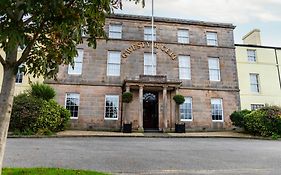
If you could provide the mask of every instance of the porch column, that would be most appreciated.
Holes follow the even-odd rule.
[[[167,86],[164,86],[163,89],[163,112],[164,126],[164,130],[168,128],[168,123],[167,122],[168,118],[167,113]]]
[[[179,105],[175,103],[175,121],[176,123],[180,122],[179,111]],[[178,93],[179,95],[179,89],[177,86],[175,90],[177,96]]]
[[[143,129],[143,85],[139,86],[139,130],[142,131]]]
[[[126,92],[130,92],[130,86],[128,84],[126,87]]]
[[[130,121],[128,107],[129,109],[129,103],[123,103],[123,109],[124,123],[127,124],[133,121]],[[126,92],[130,92],[130,86],[128,85],[126,85]]]

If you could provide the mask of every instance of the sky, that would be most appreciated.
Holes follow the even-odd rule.
[[[154,0],[154,16],[184,19],[191,20],[195,20],[213,22],[231,23],[236,26],[234,33],[235,44],[242,44],[242,37],[252,30],[257,29],[261,29],[261,41],[263,46],[270,46],[281,47],[281,0]],[[127,0],[123,0],[123,10],[115,10],[115,13],[119,13],[151,16],[151,4],[152,0],[145,0],[146,5],[143,9],[141,4],[134,5],[134,3]]]

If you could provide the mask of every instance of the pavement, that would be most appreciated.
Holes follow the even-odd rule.
[[[178,133],[174,133],[148,132],[141,133],[139,132],[126,133],[120,132],[115,132],[95,131],[87,131],[71,130],[67,130],[65,131],[59,132],[54,136],[57,137],[141,137],[150,138],[148,137],[157,138],[232,138],[259,139],[263,137],[261,137],[253,136],[242,132],[234,131],[230,131],[210,132],[194,132]]]
[[[8,134],[8,138],[54,138],[75,137],[129,137],[150,138],[230,138],[251,139],[271,139],[270,137],[266,138],[266,137],[255,136],[238,131],[233,130],[229,131],[218,131],[214,132],[214,131],[188,132],[184,133],[164,132],[139,132],[125,133],[121,132],[99,131],[94,131],[72,130],[65,130],[67,131],[62,131],[57,133],[54,135],[27,135],[29,136],[21,135],[14,135],[11,133]]]

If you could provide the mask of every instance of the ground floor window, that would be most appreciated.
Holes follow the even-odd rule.
[[[105,119],[113,120],[117,120],[118,118],[119,101],[119,96],[117,95],[106,95],[105,98]]]
[[[24,74],[22,70],[23,68],[23,64],[22,64],[18,67],[18,71],[16,75],[16,83],[22,83]]]
[[[73,119],[77,119],[78,117],[79,106],[80,100],[80,94],[74,93],[67,93],[66,96],[65,105],[66,109],[68,109],[71,113],[71,118]]]
[[[190,97],[185,97],[185,102],[181,105],[180,106],[180,117],[181,121],[191,121],[192,119],[192,98]]]
[[[211,99],[211,110],[212,120],[215,121],[223,121],[223,112],[222,103],[222,99],[218,99],[214,98],[215,99]]]
[[[265,106],[264,104],[251,104],[251,110],[254,110],[259,109]]]

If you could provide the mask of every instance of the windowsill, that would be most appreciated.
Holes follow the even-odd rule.
[[[189,45],[191,43],[182,43],[178,42],[178,44]]]
[[[119,119],[117,118],[104,118],[104,120],[117,121]]]
[[[68,75],[74,76],[78,76],[83,74],[82,73],[78,74],[79,73],[75,74],[77,73],[68,73]]]
[[[208,80],[211,82],[221,82],[221,80]]]
[[[221,123],[225,121],[223,120],[212,120],[212,122],[217,122]]]
[[[107,75],[107,77],[120,77],[120,75]]]
[[[181,122],[193,122],[193,120],[191,119],[181,119]]]
[[[79,118],[77,117],[70,117],[71,120],[77,120]]]
[[[107,39],[118,40],[122,40],[122,38],[109,38]]]

